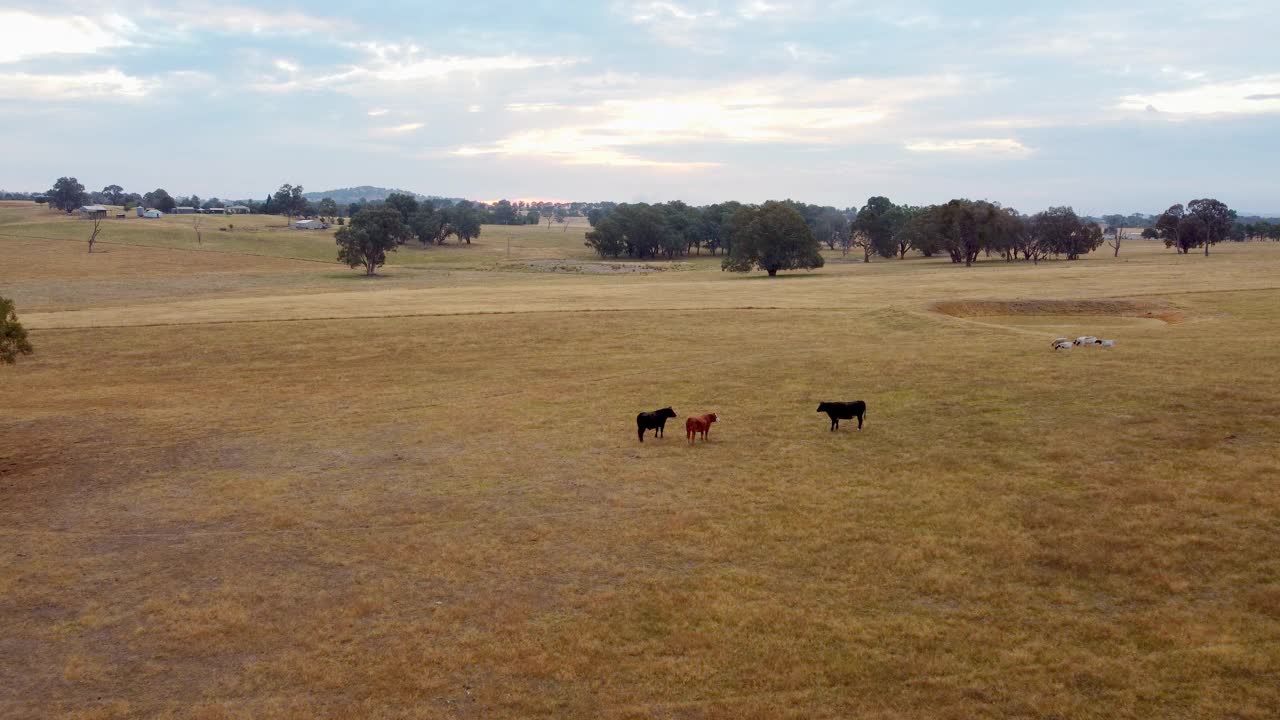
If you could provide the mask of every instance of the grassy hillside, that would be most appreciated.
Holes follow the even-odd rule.
[[[848,263],[835,254],[823,270],[772,279],[721,273],[714,258],[655,264],[644,272],[597,272],[576,228],[485,228],[479,245],[403,252],[373,281],[331,262],[332,238],[278,228],[281,218],[248,218],[196,246],[186,217],[109,225],[102,253],[87,254],[77,222],[13,206],[0,211],[0,294],[15,297],[38,353],[0,371],[6,406],[0,426],[0,706],[5,717],[190,718],[500,717],[1269,718],[1280,704],[1280,445],[1280,245],[1224,244],[1209,259],[1130,241],[1120,255],[1032,266],[987,260],[968,270],[934,259]],[[819,400],[867,400],[867,428],[829,433]],[[636,442],[634,414],[670,404],[679,414],[665,439]],[[1117,348],[1051,352],[1052,337],[1090,333],[1117,339]],[[708,443],[688,447],[681,431],[687,414],[719,412]]]

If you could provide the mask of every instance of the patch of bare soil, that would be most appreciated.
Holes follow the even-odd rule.
[[[1182,322],[1185,314],[1174,308],[1153,302],[1109,299],[1105,300],[1015,300],[1005,301],[987,300],[951,301],[935,303],[931,308],[936,312],[959,318],[1007,316],[1105,316],[1155,319],[1167,323]]]
[[[527,269],[540,272],[558,272],[582,274],[644,274],[665,271],[672,268],[647,264],[637,263],[609,262],[581,262],[561,260],[537,260],[524,263]]]

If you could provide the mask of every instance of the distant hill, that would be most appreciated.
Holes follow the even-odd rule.
[[[341,206],[366,200],[371,202],[385,200],[391,193],[401,193],[413,195],[420,199],[446,200],[452,202],[457,202],[459,198],[444,198],[440,196],[428,196],[406,190],[371,186],[360,186],[323,191],[304,193],[304,197],[313,202],[326,198],[331,198]]]

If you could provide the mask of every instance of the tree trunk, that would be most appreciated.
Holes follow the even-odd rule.
[[[1206,239],[1205,245],[1204,256],[1207,257],[1209,256],[1209,252],[1210,244],[1208,240]]]
[[[771,268],[766,270],[769,277],[775,277],[777,273],[777,269]]]

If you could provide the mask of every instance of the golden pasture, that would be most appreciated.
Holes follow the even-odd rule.
[[[988,258],[969,270],[935,258],[863,263],[831,254],[825,269],[773,279],[724,273],[706,256],[616,273],[582,247],[581,228],[487,228],[472,247],[403,248],[374,280],[334,263],[332,234],[283,230],[283,218],[204,218],[198,244],[186,218],[108,221],[96,253],[86,253],[84,223],[18,204],[0,208],[0,294],[14,298],[37,352],[0,373],[0,717],[385,718],[600,717],[623,718],[1272,718],[1280,704],[1280,244],[1221,244],[1208,259],[1137,241],[1074,263],[1010,264]],[[829,433],[819,400],[867,400],[866,430]],[[679,414],[665,438],[636,442],[634,414],[671,404]],[[1117,348],[1051,352],[1052,338],[1085,333],[1117,339]],[[717,411],[709,443],[685,444],[684,416]]]

